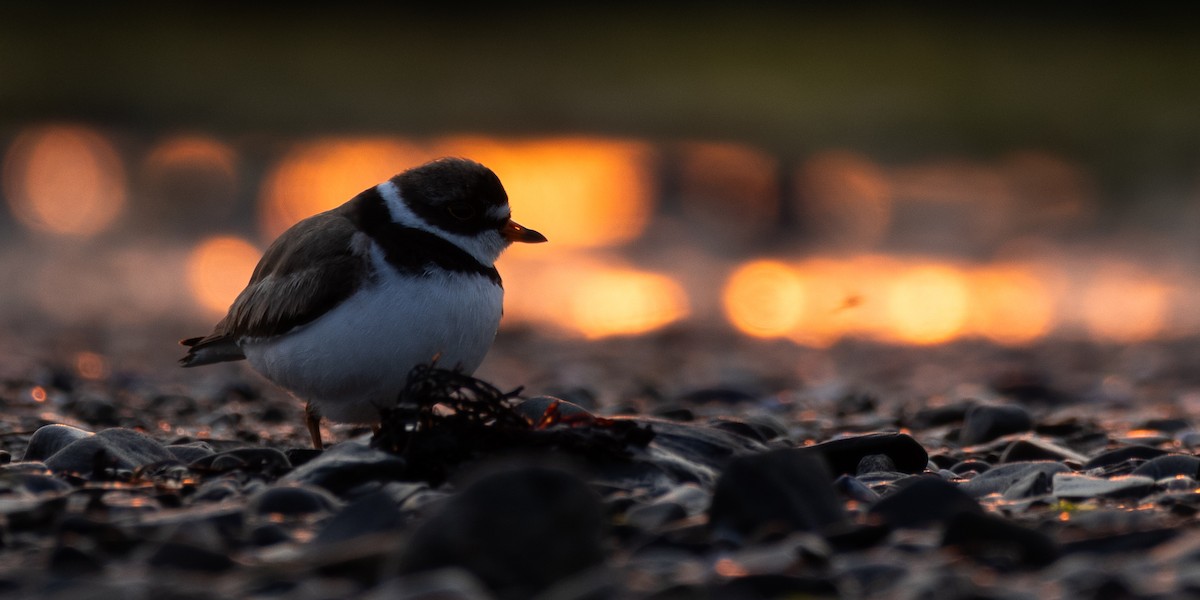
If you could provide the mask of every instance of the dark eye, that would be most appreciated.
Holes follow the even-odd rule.
[[[463,202],[459,202],[448,205],[447,210],[451,216],[459,220],[468,220],[476,216],[476,210],[472,205]]]

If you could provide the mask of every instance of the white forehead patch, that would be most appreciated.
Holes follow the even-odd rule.
[[[478,262],[486,267],[494,266],[495,261],[508,244],[498,231],[488,230],[473,236],[451,233],[431,225],[417,215],[402,197],[397,186],[391,180],[378,184],[376,188],[384,200],[393,222],[400,225],[432,233],[452,243],[475,258]]]

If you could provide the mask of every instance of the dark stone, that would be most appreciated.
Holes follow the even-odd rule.
[[[44,461],[47,467],[54,471],[87,474],[94,473],[98,467],[130,470],[139,467],[162,462],[177,462],[174,456],[165,446],[146,435],[130,429],[113,428],[80,438],[77,433],[55,434],[56,438],[76,436],[74,440],[56,451]]]
[[[1057,473],[1063,473],[1070,472],[1070,468],[1060,463],[1054,462],[1019,462],[998,465],[960,485],[960,489],[973,497],[978,498],[993,493],[1004,493],[1009,487],[1026,478],[1031,472],[1045,472],[1049,477]]]
[[[800,531],[816,531],[843,523],[846,519],[842,504],[832,486],[833,476],[819,455],[803,449],[782,449],[738,458],[732,461],[717,481],[709,511],[709,522],[715,535],[737,542],[758,539]]]
[[[314,540],[315,543],[334,543],[349,540],[364,535],[400,530],[405,525],[405,517],[394,498],[385,491],[377,491],[363,496],[348,504],[324,524]]]
[[[1145,552],[1177,537],[1183,530],[1176,528],[1159,528],[1143,531],[1123,532],[1105,536],[1073,541],[1063,545],[1063,554],[1116,554],[1120,553]]]
[[[180,462],[189,464],[201,459],[212,455],[215,453],[212,447],[207,443],[200,441],[196,441],[183,444],[174,444],[166,446],[167,450]]]
[[[72,399],[63,406],[64,411],[80,420],[92,425],[111,427],[119,424],[118,413],[117,409],[111,398],[103,396],[88,395]]]
[[[268,488],[250,499],[248,507],[252,513],[260,515],[276,514],[288,517],[296,517],[333,512],[339,505],[339,501],[321,488],[310,487],[302,485],[285,485]]]
[[[860,461],[856,469],[856,474],[860,476],[871,473],[887,473],[896,472],[896,467],[891,458],[883,454],[872,454],[863,457]]]
[[[1141,429],[1160,431],[1168,433],[1174,433],[1191,428],[1191,424],[1187,419],[1177,418],[1156,418],[1147,420],[1139,424],[1136,428]]]
[[[151,566],[158,568],[166,568],[207,573],[221,573],[234,567],[236,563],[228,555],[192,545],[173,542],[164,542],[151,555],[146,562]]]
[[[103,564],[100,559],[76,547],[63,545],[58,545],[51,551],[47,565],[50,570],[60,575],[74,576],[95,575],[103,571]]]
[[[732,599],[813,597],[836,597],[840,594],[836,583],[830,579],[814,575],[810,576],[782,574],[758,574],[737,577],[711,587],[711,594],[698,595],[689,597]]]
[[[873,503],[879,499],[880,495],[859,479],[848,475],[842,474],[836,478],[833,485],[835,489],[847,498],[861,502],[869,503]]]
[[[836,439],[798,449],[807,452],[821,454],[835,474],[856,474],[860,462],[866,456],[880,454],[889,457],[895,465],[895,470],[902,473],[922,473],[928,464],[928,455],[924,448],[910,436],[900,433],[875,433]]]
[[[1166,450],[1142,445],[1131,445],[1104,452],[1090,459],[1082,466],[1082,470],[1088,470],[1116,465],[1131,460],[1148,460],[1168,454]]]
[[[1031,471],[1021,479],[1009,486],[1003,493],[1003,497],[1008,500],[1017,500],[1041,497],[1051,493],[1053,489],[1053,480],[1051,475],[1043,471]]]
[[[276,523],[264,523],[255,527],[249,532],[247,541],[253,546],[264,547],[275,545],[275,544],[288,542],[293,539],[288,530]]]
[[[699,405],[711,403],[730,404],[740,404],[753,402],[759,398],[761,394],[745,390],[729,387],[715,387],[691,391],[677,398],[679,403],[685,405]]]
[[[955,515],[947,522],[942,541],[943,546],[954,547],[968,556],[1000,568],[1025,567],[1043,567],[1056,561],[1061,553],[1058,544],[1048,536],[1035,530],[1027,528],[1002,518],[977,512],[963,511]]]
[[[0,472],[0,482],[4,482],[4,488],[8,490],[20,490],[31,494],[56,493],[66,492],[73,489],[71,485],[62,480],[49,475],[45,475],[34,473],[10,472]]]
[[[61,424],[51,424],[38,428],[31,437],[22,459],[24,461],[44,461],[73,442],[92,436],[91,432]]]
[[[1156,480],[1182,475],[1192,478],[1200,477],[1200,458],[1191,455],[1171,454],[1154,458],[1139,466],[1133,471],[1132,475],[1149,477]]]
[[[962,512],[982,513],[983,509],[974,499],[962,491],[957,486],[938,477],[930,476],[918,478],[896,491],[885,496],[870,508],[868,514],[878,518],[895,528],[912,528],[921,527],[934,523],[946,522]]]
[[[374,481],[394,481],[399,479],[405,474],[406,462],[400,458],[356,441],[347,441],[339,444],[303,465],[296,468],[281,478],[282,483],[293,482],[314,485],[324,488],[336,494],[340,494],[367,482]]]
[[[1076,474],[1059,473],[1054,475],[1053,484],[1053,492],[1056,497],[1070,499],[1089,499],[1102,497],[1111,498],[1126,498],[1131,499],[1140,498],[1156,490],[1155,480],[1148,477],[1134,476],[1126,476],[1111,478],[1102,478]]]
[[[1045,460],[1071,461],[1077,464],[1083,464],[1087,458],[1078,453],[1040,437],[1027,437],[1023,439],[1014,440],[1006,447],[1000,458],[1000,463],[1025,462]]]
[[[1024,432],[1031,430],[1034,424],[1033,418],[1024,407],[1013,405],[987,405],[982,404],[973,406],[967,413],[958,441],[964,445],[974,445],[989,441],[1008,434]]]
[[[967,459],[950,466],[949,470],[959,475],[963,475],[972,472],[977,474],[985,472],[992,468],[992,465],[985,461],[974,459]]]
[[[943,406],[920,409],[913,417],[912,423],[915,428],[922,429],[959,423],[965,420],[967,412],[978,403],[974,401],[966,401]]]
[[[606,518],[598,497],[588,485],[571,473],[558,469],[536,466],[510,469],[482,476],[445,502],[440,509],[414,531],[400,558],[400,572],[410,573],[454,565],[466,568],[503,598],[528,598],[551,584],[603,562],[605,553],[603,542]]]
[[[311,448],[293,448],[285,451],[285,455],[292,466],[297,467],[307,463],[312,460],[322,455],[324,451]]]
[[[657,502],[655,503],[635,506],[626,512],[625,520],[630,524],[647,531],[656,531],[666,524],[686,518],[688,514],[684,506],[671,502]]]
[[[204,457],[190,464],[191,468],[199,470],[209,470],[220,473],[236,469],[265,474],[272,477],[276,477],[291,470],[292,465],[284,453],[272,448],[240,448],[222,452]]]
[[[744,419],[728,417],[718,417],[708,421],[707,425],[713,428],[731,432],[764,444],[770,441],[786,436],[786,429],[782,429],[775,424],[766,422],[762,420],[755,421],[750,419]]]
[[[664,407],[656,410],[651,414],[657,417],[673,421],[686,422],[690,422],[694,420],[695,416],[692,410],[688,408],[679,406]]]

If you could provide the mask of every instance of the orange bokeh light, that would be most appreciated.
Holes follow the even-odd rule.
[[[1055,326],[1055,298],[1047,279],[1048,273],[1017,265],[1007,265],[981,269],[970,276],[972,325],[975,332],[995,342],[1005,345],[1019,345],[1028,343],[1046,335]]]
[[[1089,334],[1098,341],[1129,343],[1150,339],[1161,333],[1165,325],[1170,301],[1170,290],[1165,284],[1146,274],[1138,272],[1133,266],[1121,263],[1105,265],[1083,290],[1082,305],[1084,324]]]
[[[155,146],[146,157],[144,166],[147,170],[152,171],[199,168],[219,173],[221,177],[232,180],[236,177],[236,153],[231,147],[210,137],[195,135],[183,135],[170,138]]]
[[[739,330],[752,336],[765,338],[786,336],[797,328],[806,307],[806,293],[804,285],[796,270],[781,262],[770,260],[758,260],[739,266],[725,284],[722,299],[725,313],[730,322]]]
[[[245,287],[261,254],[260,250],[248,241],[233,236],[221,236],[207,239],[193,249],[187,260],[187,278],[190,289],[200,306],[209,313],[220,314],[225,312],[241,290]]]
[[[98,132],[81,126],[55,125],[30,129],[20,134],[6,155],[3,168],[4,191],[16,218],[32,229],[54,234],[85,237],[92,236],[109,228],[123,210],[127,199],[126,176],[123,164],[113,144]]]
[[[926,265],[911,268],[899,274],[889,285],[886,298],[887,311],[890,317],[888,331],[889,337],[908,343],[923,345],[949,341],[962,333],[968,310],[968,288],[964,275],[956,269],[939,265]]]
[[[611,268],[588,273],[572,291],[569,306],[569,327],[589,338],[639,334],[659,329],[686,316],[689,310],[687,297],[681,286],[671,278],[662,275],[629,269]]]
[[[497,174],[507,190],[516,220],[543,233],[559,248],[589,248],[617,245],[635,239],[644,231],[653,213],[654,188],[651,173],[651,149],[646,143],[598,138],[556,138],[522,141],[507,141],[478,137],[446,138],[435,145],[436,155],[455,155],[473,159],[489,167]],[[514,253],[541,252],[541,249],[515,248]]]
[[[300,220],[340,205],[362,191],[390,178],[397,173],[433,158],[430,153],[411,143],[399,140],[378,138],[356,139],[334,138],[299,144],[284,156],[264,181],[260,209],[260,228],[265,238],[272,239]]]

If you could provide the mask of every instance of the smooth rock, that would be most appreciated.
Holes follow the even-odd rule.
[[[919,477],[913,482],[882,498],[870,508],[868,514],[881,519],[892,527],[901,528],[921,527],[933,523],[945,522],[961,512],[983,513],[983,509],[973,498],[962,491],[955,485],[937,477]]]
[[[1070,472],[1070,468],[1060,463],[1048,462],[1022,462],[1005,464],[996,466],[964,483],[960,486],[962,490],[973,497],[978,498],[993,493],[1004,493],[1009,487],[1026,478],[1030,473],[1041,472],[1051,475]]]
[[[782,449],[738,458],[731,462],[717,482],[708,514],[710,525],[716,537],[736,543],[800,531],[817,531],[846,522],[843,505],[832,487],[833,477],[824,461],[816,454],[805,449]]]
[[[1048,536],[1038,531],[1024,527],[1006,519],[988,514],[966,511],[959,513],[948,521],[942,540],[943,546],[953,547],[970,556],[988,563],[1012,561],[1016,564],[996,564],[1001,568],[1025,566],[1032,567],[1043,567],[1056,561],[1061,553],[1058,544]]]
[[[897,471],[894,461],[886,455],[882,454],[872,454],[863,457],[860,461],[856,469],[856,475],[860,476],[872,473],[891,473]]]
[[[52,424],[39,427],[31,437],[28,443],[22,461],[44,461],[48,458],[77,440],[92,437],[93,433],[74,427],[58,424]]]
[[[292,465],[287,457],[282,451],[271,448],[238,448],[210,455],[193,462],[189,466],[196,469],[206,469],[220,473],[236,470],[265,474],[272,477],[276,477],[292,469]]]
[[[186,571],[193,571],[214,574],[224,572],[234,567],[236,563],[226,554],[201,547],[173,542],[165,542],[155,549],[147,560],[147,564],[158,569],[176,569]]]
[[[1131,445],[1104,452],[1093,457],[1083,464],[1082,469],[1087,470],[1117,465],[1130,460],[1146,461],[1167,454],[1167,451],[1153,447],[1141,445]]]
[[[1144,476],[1157,480],[1181,475],[1195,479],[1200,473],[1200,458],[1190,455],[1170,454],[1154,458],[1136,468],[1131,474],[1135,476]]]
[[[1038,436],[1029,436],[1011,442],[1001,455],[1000,463],[1025,462],[1046,460],[1069,461],[1081,465],[1087,461],[1087,457],[1075,451]]]
[[[985,461],[974,459],[969,459],[958,462],[948,468],[949,470],[958,475],[963,475],[974,472],[977,475],[987,471],[992,468],[991,464]]]
[[[1045,496],[1053,492],[1053,483],[1052,476],[1044,471],[1032,471],[1008,487],[1002,494],[1005,500],[1024,500]]]
[[[298,517],[323,513],[330,513],[336,510],[341,504],[338,500],[323,488],[300,484],[287,484],[271,487],[256,494],[248,500],[248,509],[252,514],[263,515],[280,515],[286,517]]]
[[[214,449],[207,443],[200,441],[195,441],[183,444],[174,444],[166,446],[167,450],[178,460],[183,463],[188,464],[215,454]]]
[[[864,457],[877,454],[885,455],[893,461],[896,471],[903,473],[921,473],[928,465],[928,452],[908,434],[894,433],[875,433],[835,439],[798,449],[802,451],[821,455],[835,474],[856,474],[860,463]]]
[[[366,442],[358,440],[350,440],[337,445],[283,476],[279,481],[283,483],[293,482],[314,485],[324,488],[336,494],[342,493],[368,481],[392,481],[400,479],[406,471],[406,462],[400,458],[380,450],[369,447]]]
[[[388,492],[381,490],[361,497],[347,504],[336,514],[322,525],[321,529],[314,540],[315,543],[335,543],[353,539],[364,535],[401,530],[405,523],[405,518],[396,501]]]
[[[56,472],[67,472],[85,474],[91,474],[97,466],[97,459],[103,456],[103,468],[131,469],[159,462],[178,462],[175,457],[164,445],[144,434],[130,429],[114,428],[100,431],[93,435],[79,437],[59,449],[44,461],[47,467]]]
[[[1008,434],[1024,432],[1033,429],[1034,421],[1028,410],[1023,407],[1014,405],[994,405],[978,404],[967,411],[962,429],[959,438],[960,443],[967,446],[983,443]]]
[[[530,466],[509,469],[484,475],[447,500],[435,513],[417,527],[400,558],[400,573],[411,573],[452,566],[460,566],[467,569],[503,598],[526,598],[558,581],[604,561],[605,509],[589,485],[571,473],[555,468]]]
[[[1139,498],[1153,492],[1156,486],[1155,480],[1148,477],[1127,475],[1110,478],[1099,478],[1080,474],[1064,473],[1056,473],[1053,477],[1053,493],[1055,497],[1066,499],[1086,499],[1103,497],[1116,498]]]

